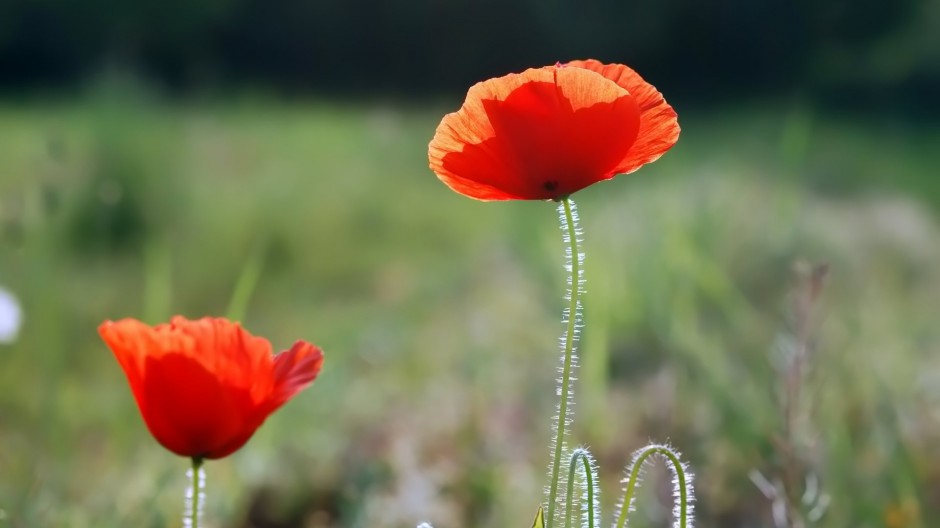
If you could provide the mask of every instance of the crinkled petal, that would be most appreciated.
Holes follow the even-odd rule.
[[[615,169],[634,143],[639,127],[639,108],[629,92],[601,75],[582,68],[557,66],[530,70],[479,83],[470,89],[466,101],[459,111],[445,116],[429,146],[429,165],[443,182],[459,193],[481,200],[533,199],[557,199],[615,174]]]
[[[625,157],[618,163],[616,174],[633,172],[646,164],[656,160],[677,143],[680,132],[676,112],[665,100],[661,93],[632,69],[622,64],[607,64],[591,59],[568,62],[568,66],[581,68],[596,72],[613,81],[631,93],[635,98],[640,110],[640,123],[636,141]]]
[[[189,320],[176,315],[168,325],[159,325],[154,329],[161,335],[168,339],[175,335],[184,335],[190,338],[188,349],[178,351],[189,355],[202,364],[217,376],[225,378],[225,383],[229,386],[238,387],[249,390],[257,402],[262,402],[270,392],[270,373],[273,367],[273,354],[270,342],[263,338],[253,336],[236,323],[220,318],[207,317],[196,320]]]
[[[187,457],[218,458],[227,456],[245,444],[270,413],[315,379],[322,361],[322,352],[310,344],[299,342],[289,351],[274,358],[269,341],[251,335],[239,325],[220,318],[205,318],[193,321],[176,316],[170,323],[152,327],[132,319],[103,323],[99,329],[101,336],[112,350],[125,372],[146,425],[157,441],[172,452]]]
[[[298,341],[288,350],[277,354],[274,359],[273,389],[270,402],[275,409],[313,382],[319,373],[323,362],[323,354],[321,349],[309,343],[302,341]]]

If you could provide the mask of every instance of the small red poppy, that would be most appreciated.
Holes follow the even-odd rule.
[[[287,351],[273,356],[271,345],[266,339],[253,336],[236,323],[220,318],[205,318],[193,321],[177,316],[168,323],[152,327],[133,319],[124,319],[116,322],[106,321],[99,328],[99,333],[124,370],[142,416],[151,433],[159,443],[172,452],[185,457],[212,459],[225,457],[243,446],[267,417],[315,379],[321,367],[323,356],[321,349],[300,340]]]
[[[444,183],[457,192],[478,200],[558,200],[599,181],[633,171],[657,159],[676,143],[680,131],[675,112],[658,91],[627,66],[616,64],[605,65],[595,60],[584,60],[535,69],[481,82],[471,87],[462,108],[443,117],[429,146],[430,167]]]

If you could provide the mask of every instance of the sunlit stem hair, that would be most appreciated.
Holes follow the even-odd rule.
[[[573,372],[577,366],[576,347],[582,324],[581,307],[578,297],[583,291],[584,280],[582,273],[584,255],[580,250],[582,232],[578,224],[577,208],[572,200],[567,197],[559,201],[558,211],[565,247],[567,278],[567,287],[566,298],[568,306],[563,313],[563,323],[566,327],[565,332],[560,339],[562,352],[558,393],[559,399],[558,408],[553,420],[553,438],[551,447],[550,483],[547,489],[547,528],[552,528],[562,520],[561,509],[558,498],[558,489],[565,484],[565,477],[561,469],[561,461],[567,450],[566,445],[567,426],[571,423],[572,418]]]
[[[203,467],[203,459],[195,457],[192,460],[192,467],[186,471],[189,482],[185,495],[183,519],[183,528],[198,528],[203,524],[201,523],[205,502],[205,489],[206,475]]]
[[[624,481],[625,485],[623,498],[617,509],[617,521],[613,528],[625,528],[628,514],[635,510],[635,493],[642,479],[647,465],[651,463],[654,458],[659,458],[665,461],[672,474],[674,503],[673,514],[673,528],[691,528],[693,524],[693,510],[694,496],[692,480],[693,476],[686,465],[680,460],[680,454],[668,445],[656,444],[651,444],[636,451],[630,464],[627,469],[627,475]]]
[[[581,528],[599,528],[600,514],[600,506],[597,487],[596,489],[597,475],[596,466],[593,458],[588,450],[584,448],[577,448],[572,451],[570,459],[566,495],[565,528],[571,528],[572,507],[575,502],[580,503],[582,517]],[[576,481],[580,489],[580,496],[576,497],[574,488]]]

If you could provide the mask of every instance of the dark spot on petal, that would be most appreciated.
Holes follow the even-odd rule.
[[[549,180],[544,182],[543,182],[542,186],[545,191],[551,192],[555,191],[558,187],[558,182],[554,180]]]

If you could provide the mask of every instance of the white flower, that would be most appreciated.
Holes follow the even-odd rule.
[[[10,344],[16,341],[22,321],[22,313],[19,302],[15,296],[0,286],[0,344]]]

